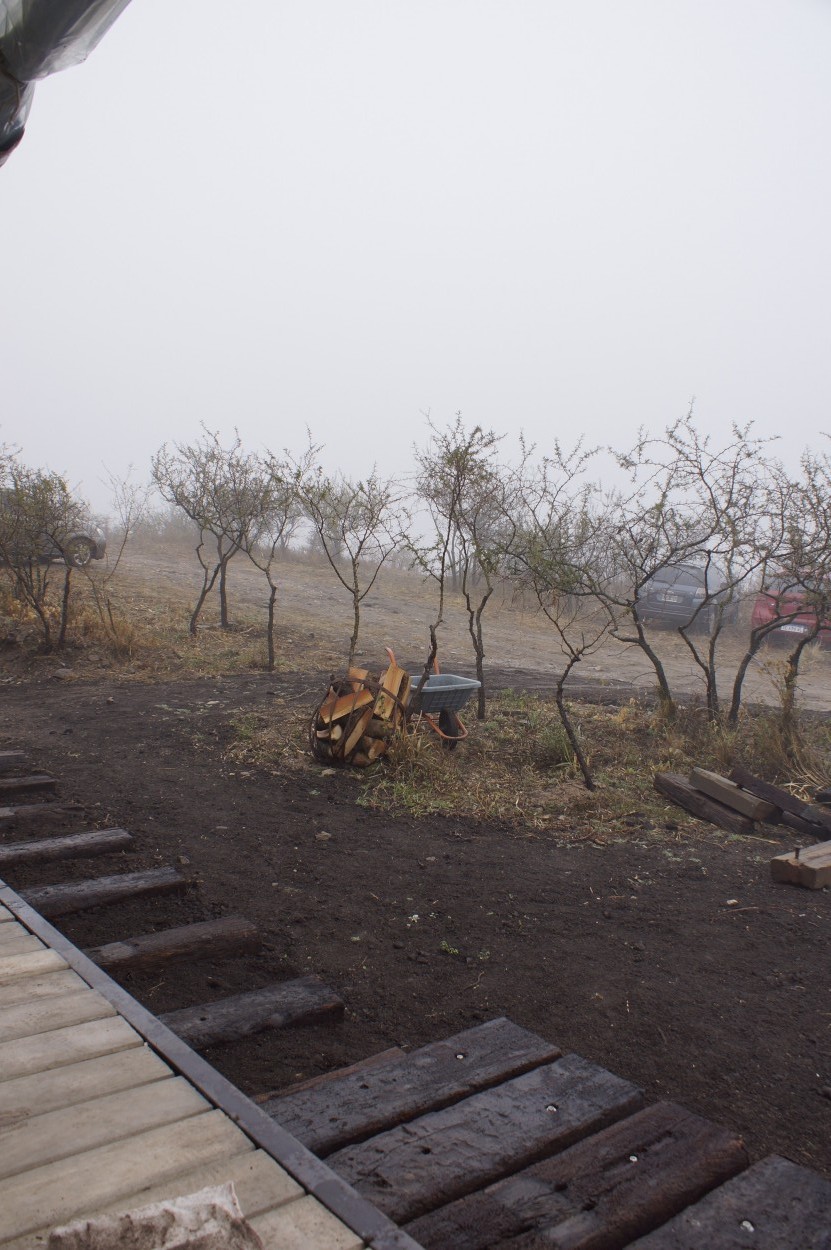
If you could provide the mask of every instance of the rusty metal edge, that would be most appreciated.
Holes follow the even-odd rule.
[[[374,1250],[423,1250],[416,1242],[262,1110],[127,992],[9,886],[0,879],[0,901],[33,933],[59,954],[90,987],[100,993],[167,1063],[192,1084],[215,1106],[226,1114],[256,1145],[267,1153],[307,1191]]]

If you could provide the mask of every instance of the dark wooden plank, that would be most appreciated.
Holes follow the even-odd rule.
[[[370,1069],[405,1057],[407,1052],[398,1047],[393,1047],[360,1060],[353,1064],[292,1083],[279,1090],[274,1090],[253,1096],[253,1102],[260,1104],[266,1103],[273,1099],[335,1083],[344,1076],[365,1072]]]
[[[775,805],[741,788],[734,782],[712,771],[700,768],[692,768],[688,779],[694,788],[754,821],[766,821],[775,816],[778,810]]]
[[[659,1229],[633,1243],[631,1250],[724,1250],[828,1250],[831,1245],[831,1183],[815,1173],[778,1156],[768,1156],[679,1214]]]
[[[101,967],[113,971],[158,968],[178,961],[195,959],[207,954],[213,957],[258,950],[262,942],[256,926],[242,917],[230,916],[137,936],[86,950],[85,954]]]
[[[658,792],[663,794],[677,804],[699,818],[735,833],[752,834],[755,830],[754,822],[697,790],[682,775],[671,773],[656,773],[654,777],[654,787]]]
[[[730,773],[730,779],[751,793],[770,802],[778,808],[823,830],[831,831],[831,811],[812,804],[807,804],[786,790],[763,781],[741,766],[735,766]]]
[[[424,1216],[408,1225],[406,1230],[426,1250],[496,1250],[504,1244],[514,1250],[524,1234],[541,1234],[541,1243],[576,1250],[595,1250],[621,1246],[652,1230],[748,1165],[743,1142],[736,1135],[674,1104],[658,1103],[626,1118],[557,1155],[519,1173]]]
[[[74,858],[93,857],[124,849],[132,843],[132,836],[125,829],[111,829],[90,831],[54,838],[45,838],[35,841],[0,844],[0,870],[12,865],[42,860],[53,861]]]
[[[815,839],[825,838],[827,831],[814,823],[787,811],[779,812],[778,820],[771,818],[768,823],[782,825],[798,833],[803,837],[811,837]]]
[[[0,799],[7,799],[15,796],[55,789],[57,782],[55,778],[45,774],[33,774],[28,776],[16,777],[0,777]]]
[[[51,830],[57,825],[78,815],[77,811],[51,802],[18,805],[0,806],[0,832],[24,830],[34,835]]]
[[[560,1057],[560,1049],[505,1018],[498,1018],[379,1066],[371,1072],[337,1075],[322,1088],[278,1096],[264,1104],[264,1109],[298,1139],[321,1156],[431,1111],[441,1109],[475,1093]]]
[[[192,1047],[201,1048],[220,1043],[235,1041],[265,1029],[274,1029],[308,1023],[325,1018],[339,1018],[343,1012],[343,1001],[315,976],[307,976],[213,1002],[164,1014],[158,1019]]]
[[[331,1155],[328,1163],[363,1195],[397,1223],[407,1222],[531,1164],[641,1108],[642,1093],[634,1086],[575,1054],[437,1111]]]
[[[771,874],[774,881],[794,884],[810,889],[820,889],[831,885],[831,840],[808,848],[797,850],[774,857],[771,861]]]
[[[177,870],[168,867],[135,873],[122,874],[65,884],[45,885],[22,892],[20,896],[44,917],[55,917],[102,905],[110,905],[131,897],[160,894],[181,891],[187,887],[187,881]]]
[[[0,753],[0,775],[4,775],[14,771],[25,766],[27,762],[26,754],[22,751],[12,750],[2,750]]]

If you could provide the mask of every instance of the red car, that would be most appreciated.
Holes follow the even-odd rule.
[[[757,629],[779,621],[765,636],[773,639],[798,641],[800,637],[815,634],[817,623],[817,603],[806,584],[796,584],[793,576],[778,575],[771,578],[758,594],[751,614],[751,629]],[[831,645],[831,620],[824,616],[817,637],[826,646]],[[828,591],[816,596],[826,604],[826,611],[831,612]]]

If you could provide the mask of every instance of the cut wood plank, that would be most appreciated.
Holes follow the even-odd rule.
[[[697,790],[682,775],[671,773],[655,773],[654,784],[655,789],[695,816],[732,832],[742,834],[753,834],[756,828],[753,821]]]
[[[30,1002],[58,997],[76,990],[87,988],[85,982],[74,972],[68,968],[39,977],[16,981],[4,986],[0,984],[0,1011],[19,1003]]]
[[[743,1141],[729,1131],[673,1104],[658,1103],[622,1120],[561,1153],[515,1175],[428,1214],[408,1225],[406,1231],[426,1250],[492,1250],[528,1233],[539,1234],[539,1244],[567,1247],[571,1250],[596,1250],[600,1247],[622,1246],[652,1230],[748,1165]]]
[[[329,725],[336,721],[370,705],[374,702],[375,696],[370,690],[364,689],[356,692],[340,696],[330,696],[321,706],[319,710],[319,716],[322,721]]]
[[[0,931],[0,959],[29,953],[36,953],[46,948],[42,942],[20,926],[5,924]]]
[[[16,864],[42,860],[49,861],[97,856],[125,849],[133,840],[128,831],[116,828],[104,830],[89,831],[55,838],[45,838],[35,841],[0,844],[0,871]]]
[[[145,1086],[168,1077],[171,1071],[167,1064],[147,1046],[138,1045],[132,1048],[90,1058],[58,1068],[0,1081],[0,1118],[23,1112],[31,1118],[64,1107],[69,1107],[121,1090]]]
[[[371,1069],[334,1073],[321,1086],[280,1095],[264,1104],[264,1109],[282,1126],[320,1156],[451,1104],[560,1057],[560,1049],[505,1018],[497,1018],[439,1042],[429,1044],[401,1058],[395,1056]]]
[[[784,826],[806,837],[817,839],[826,837],[827,830],[810,821],[786,811],[780,811],[776,820],[772,818],[769,823]]]
[[[102,1208],[101,1214],[114,1214],[123,1212],[135,1207],[163,1201],[227,1182],[232,1182],[243,1214],[246,1218],[274,1209],[304,1196],[304,1190],[263,1149],[206,1163],[197,1169],[176,1175],[158,1184],[152,1185],[131,1196],[129,1200],[121,1199]]]
[[[19,938],[32,938],[33,936],[29,930],[15,918],[10,921],[6,921],[0,928],[0,952],[9,947]],[[34,939],[40,948],[45,945],[36,938]]]
[[[77,816],[77,811],[48,802],[22,805],[0,806],[0,832],[21,829],[31,830],[34,835],[39,832],[38,826],[42,826],[44,831]]]
[[[682,1212],[660,1228],[632,1244],[631,1250],[691,1250],[750,1247],[754,1250],[827,1250],[831,1225],[831,1184],[818,1174],[780,1157],[768,1156]]]
[[[0,753],[0,774],[6,774],[12,772],[25,766],[27,762],[27,756],[23,751],[15,750],[2,750]]]
[[[0,1017],[0,1044],[19,1038],[27,1038],[116,1015],[115,1008],[100,994],[88,988],[84,988],[55,998],[37,999],[7,1007]]]
[[[689,780],[693,787],[728,807],[753,820],[760,821],[769,821],[777,812],[775,805],[742,789],[734,782],[714,772],[701,768],[693,768],[689,776]]]
[[[256,951],[261,945],[261,938],[255,925],[240,916],[229,916],[137,936],[86,950],[85,954],[102,968],[113,970],[158,968],[183,960],[193,960],[209,954],[213,957]]]
[[[82,1061],[94,1057],[142,1045],[142,1038],[120,1017],[115,1016],[53,1031],[34,1037],[29,1037],[0,1044],[0,1068],[4,1081]]]
[[[49,972],[68,968],[67,962],[53,950],[44,947],[29,954],[13,956],[4,956],[0,953],[0,986],[7,985],[17,981],[31,977],[37,977]]]
[[[14,921],[16,918],[12,912],[2,904],[0,904],[0,923]]]
[[[794,884],[810,889],[820,889],[831,885],[831,840],[803,849],[779,855],[771,860],[771,874],[774,881]]]
[[[747,770],[740,766],[735,766],[730,773],[730,778],[746,790],[769,802],[779,809],[822,829],[831,831],[831,811],[815,805],[805,803],[787,791],[757,778]]]
[[[54,791],[57,785],[57,779],[47,774],[33,774],[28,776],[14,777],[0,777],[0,798],[5,799],[15,796],[46,791]]]
[[[72,883],[40,886],[22,892],[22,897],[44,917],[61,916],[96,906],[116,904],[127,898],[184,891],[187,887],[187,881],[176,869],[166,867],[147,871],[104,877]]]
[[[260,1105],[278,1097],[283,1098],[289,1095],[335,1083],[345,1076],[365,1072],[372,1068],[406,1057],[406,1053],[402,1048],[394,1047],[375,1054],[348,1066],[295,1082],[283,1088],[254,1096],[252,1100]]]
[[[0,1182],[0,1210],[3,1214],[3,1233],[8,1240],[42,1228],[50,1228],[86,1214],[92,1214],[104,1204],[224,1155],[232,1156],[254,1149],[249,1141],[221,1111],[212,1111],[105,1146],[35,1169],[23,1176],[10,1177]]]
[[[372,708],[366,708],[357,718],[354,724],[347,734],[343,743],[342,747],[338,746],[338,753],[342,756],[347,759],[357,746],[361,738],[364,734],[367,726],[372,717]]]
[[[329,1164],[380,1210],[399,1223],[413,1219],[529,1165],[641,1108],[641,1090],[575,1054],[437,1111],[331,1155]]]
[[[150,1093],[145,1086],[100,1096],[89,1101],[43,1114],[33,1118],[24,1115],[16,1122],[7,1120],[0,1127],[0,1179],[25,1172],[161,1126],[181,1121],[210,1109],[210,1104],[184,1078],[171,1076],[154,1084]]]
[[[276,1210],[254,1217],[250,1225],[263,1241],[264,1246],[279,1247],[279,1250],[346,1250],[361,1250],[364,1244],[363,1239],[351,1230],[312,1196],[308,1195]]]
[[[392,660],[388,668],[381,678],[381,690],[375,702],[374,716],[388,721],[392,716],[397,705],[396,701],[406,680],[409,683],[409,674]]]
[[[237,1040],[265,1029],[273,1029],[308,1023],[325,1018],[339,1018],[343,1012],[343,1001],[315,976],[307,976],[213,1002],[164,1014],[158,1018],[176,1034],[196,1048]]]

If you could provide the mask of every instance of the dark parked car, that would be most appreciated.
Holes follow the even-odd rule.
[[[808,578],[800,584],[795,584],[795,576],[779,575],[770,578],[757,595],[751,615],[751,629],[757,629],[769,625],[774,625],[765,636],[774,641],[797,641],[801,637],[815,634],[824,646],[831,645],[831,620],[824,619],[817,632],[818,604],[827,607],[831,598],[830,590],[811,592]]]
[[[0,556],[0,563],[11,564],[20,559],[33,559],[40,563],[64,562],[68,567],[84,568],[93,560],[103,559],[106,551],[106,539],[102,530],[79,513],[67,532],[54,535],[43,533],[26,540],[25,549],[21,549],[24,541],[20,536],[20,531],[14,523],[14,493],[4,488],[0,493],[0,531],[2,527],[4,509],[8,509],[12,518],[10,531]]]
[[[723,623],[735,624],[738,619],[739,603],[737,599],[732,600],[723,575],[711,565],[707,568],[688,563],[662,568],[649,578],[641,588],[636,604],[637,617],[645,624],[651,623],[668,624],[680,627],[692,624],[704,631],[709,631],[713,623],[716,610],[720,604],[724,604]]]

